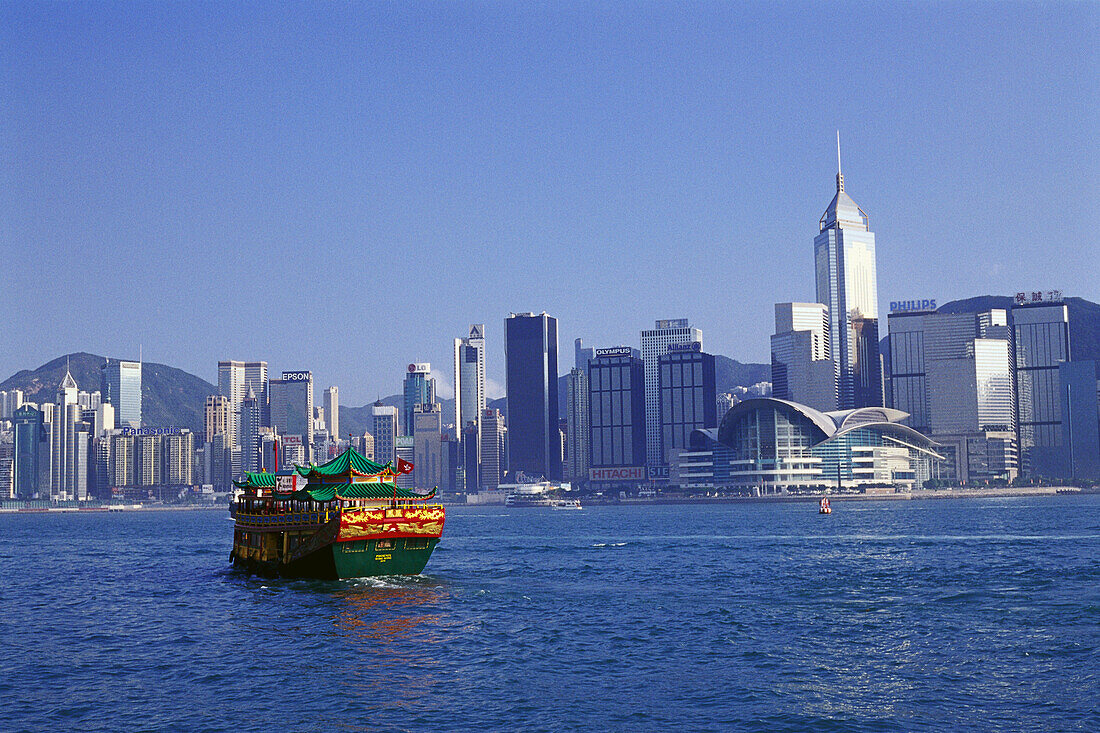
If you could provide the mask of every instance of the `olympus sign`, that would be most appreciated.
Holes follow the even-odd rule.
[[[602,357],[625,356],[629,356],[633,353],[631,347],[616,347],[612,348],[595,349],[595,355],[597,358]]]

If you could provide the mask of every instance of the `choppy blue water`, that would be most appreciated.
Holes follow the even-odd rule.
[[[1100,496],[835,504],[832,516],[821,517],[813,504],[587,508],[581,512],[492,508],[450,508],[444,539],[422,577],[329,582],[259,580],[226,570],[231,524],[221,512],[0,516],[0,727],[4,730],[224,730],[247,731],[536,730],[727,731],[1100,730]]]

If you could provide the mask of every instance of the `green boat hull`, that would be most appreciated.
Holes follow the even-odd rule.
[[[379,549],[376,545],[380,540],[355,540],[347,542],[334,542],[289,563],[259,562],[250,559],[234,558],[234,566],[259,574],[291,578],[306,578],[330,580],[389,575],[415,575],[422,572],[440,538],[427,538],[382,540],[391,543],[391,547]]]

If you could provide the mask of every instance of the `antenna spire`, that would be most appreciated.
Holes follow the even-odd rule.
[[[844,185],[841,164],[841,159],[840,140],[839,129],[836,133],[837,137],[837,176],[836,174],[837,190],[838,193],[844,191]]]

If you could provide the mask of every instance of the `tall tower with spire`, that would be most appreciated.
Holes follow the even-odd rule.
[[[883,405],[882,373],[878,341],[878,304],[875,239],[867,216],[846,192],[841,166],[839,132],[837,134],[837,153],[836,193],[819,221],[819,232],[814,241],[817,300],[829,308],[831,352],[835,365],[838,408],[843,409]]]

